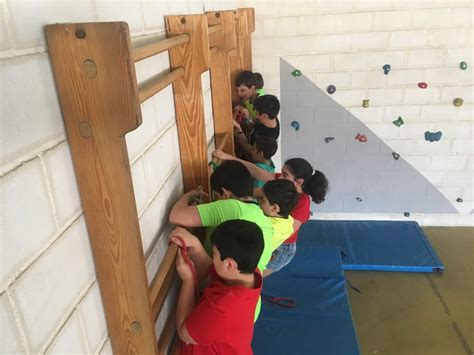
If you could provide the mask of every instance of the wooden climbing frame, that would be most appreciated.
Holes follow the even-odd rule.
[[[213,12],[199,15],[166,16],[167,39],[147,41],[132,46],[128,25],[124,22],[59,24],[45,26],[45,31],[55,79],[80,192],[113,351],[117,354],[165,354],[175,333],[175,311],[170,312],[162,332],[157,339],[154,325],[176,275],[174,263],[177,247],[170,245],[149,287],[125,138],[125,134],[137,128],[142,123],[141,104],[171,83],[173,87],[184,187],[186,191],[201,185],[209,191],[209,176],[201,82],[201,74],[210,68],[215,130],[215,145],[230,153],[234,152],[231,118],[231,106],[233,87],[232,72],[251,68],[250,33],[253,29],[253,9],[241,9],[234,11]],[[134,63],[167,50],[169,51],[171,70],[167,75],[157,75],[138,85],[135,73]]]

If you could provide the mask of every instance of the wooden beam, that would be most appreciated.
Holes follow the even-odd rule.
[[[138,39],[132,44],[133,48],[133,57],[134,63],[144,59],[160,53],[167,50],[185,43],[189,42],[189,36],[185,34],[165,39],[161,39],[157,36],[151,36],[143,40]]]
[[[157,75],[145,81],[139,85],[139,99],[140,103],[142,103],[166,87],[171,84],[177,79],[184,75],[184,69],[180,67],[170,72],[163,76]]]
[[[176,333],[176,316],[177,302],[173,307],[168,316],[160,336],[158,343],[158,347],[160,351],[159,355],[163,355],[167,354],[168,346],[173,345],[169,343],[172,339],[173,335],[179,336]]]
[[[213,40],[216,50],[210,51],[210,75],[211,81],[214,123],[215,139],[215,143],[216,147],[222,146],[222,149],[229,154],[234,154],[233,126],[232,121],[232,93],[234,86],[231,82],[231,62],[230,64],[231,51],[236,49],[235,22],[235,16],[233,11],[223,11],[219,12],[210,12],[206,13],[207,20],[210,26],[220,25],[222,29],[219,38],[215,36]],[[223,146],[221,143],[222,137],[228,137]]]
[[[146,271],[130,168],[124,135],[141,125],[141,114],[128,26],[124,21],[103,23],[66,24],[48,25],[45,30],[49,51],[65,124],[95,261],[95,268],[99,284],[113,352],[117,354],[155,354],[158,349],[151,312]]]
[[[188,191],[201,185],[207,193],[210,193],[206,141],[204,110],[202,96],[201,74],[208,69],[210,64],[209,55],[208,27],[205,15],[165,16],[167,36],[174,36],[187,33],[190,37],[189,43],[169,49],[171,67],[174,69],[180,67],[184,67],[185,75],[173,82],[174,99],[180,148],[181,164],[183,173],[184,189]]]

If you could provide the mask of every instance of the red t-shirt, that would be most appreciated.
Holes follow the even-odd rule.
[[[252,354],[251,342],[253,337],[255,308],[262,288],[262,279],[258,270],[254,273],[256,280],[256,287],[252,289],[241,286],[231,286],[224,284],[216,272],[214,266],[210,266],[210,274],[212,282],[210,287],[205,288],[198,304],[188,316],[185,323],[189,334],[198,344],[194,345],[182,343],[181,355],[212,354],[228,354],[243,355]]]
[[[310,214],[310,197],[306,193],[302,193],[296,205],[290,214],[293,218],[298,220],[303,224],[309,220]],[[283,242],[286,244],[296,243],[298,237],[299,229],[298,229],[286,240]]]

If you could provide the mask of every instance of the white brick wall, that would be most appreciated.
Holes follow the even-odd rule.
[[[290,64],[299,69],[323,91],[332,84],[338,87],[333,99],[348,109],[394,150],[403,154],[405,159],[418,169],[446,195],[452,196],[459,189],[469,188],[473,183],[450,175],[472,166],[474,160],[468,156],[473,153],[472,126],[473,114],[473,94],[472,1],[411,1],[407,0],[385,1],[294,1],[291,14],[286,12],[289,5],[285,2],[275,2],[265,8],[265,1],[245,0],[245,6],[256,6],[256,20],[267,25],[265,31],[254,34],[254,63],[263,68],[265,80],[275,89],[278,83],[277,70],[277,57],[291,58]],[[283,36],[277,26],[290,18],[296,35],[301,32],[307,40],[304,46],[288,29]],[[442,141],[429,143],[424,140],[424,131],[443,131]],[[462,216],[451,215],[441,220],[449,224],[463,224],[473,220]],[[296,105],[304,106],[308,98],[303,91],[295,96]],[[434,219],[417,214],[416,219],[421,223],[440,223]],[[455,97],[462,97],[465,104],[461,107],[454,107],[452,103]],[[401,115],[406,124],[399,128],[391,123]],[[391,64],[391,72],[384,76],[382,68],[384,64]],[[468,62],[468,70],[459,70],[460,61]],[[369,109],[361,107],[363,99],[370,99]],[[416,85],[420,82],[426,82],[429,88],[421,89]],[[454,205],[463,214],[467,208]],[[452,181],[458,181],[459,186],[453,186]],[[306,152],[310,157],[313,152]]]
[[[208,10],[236,9],[240,4],[235,0],[187,0],[183,1],[161,0],[101,0],[32,2],[25,0],[2,0],[0,5],[0,89],[2,100],[0,107],[0,210],[2,222],[0,244],[0,315],[0,353],[95,353],[112,354],[98,285],[96,281],[92,257],[70,154],[48,55],[42,26],[50,23],[104,21],[128,21],[132,37],[153,33],[165,37],[163,16],[167,14],[202,13],[203,7]],[[126,135],[140,226],[152,271],[156,271],[167,247],[167,212],[183,191],[172,87],[168,87],[142,105],[143,123],[138,129]],[[168,53],[164,53],[135,64],[139,83],[155,74],[167,72],[170,68]],[[204,73],[203,78],[207,123],[212,127],[212,114],[209,73]],[[272,69],[275,75],[279,72],[277,67]],[[281,22],[288,25],[293,23],[289,20]],[[157,237],[160,230],[162,238]]]

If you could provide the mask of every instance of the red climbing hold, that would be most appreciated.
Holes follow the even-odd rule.
[[[418,85],[418,87],[422,89],[426,89],[428,85],[427,84],[426,82],[419,82]]]
[[[364,143],[367,142],[367,138],[366,136],[359,133],[358,133],[356,137],[354,138],[360,142]]]

